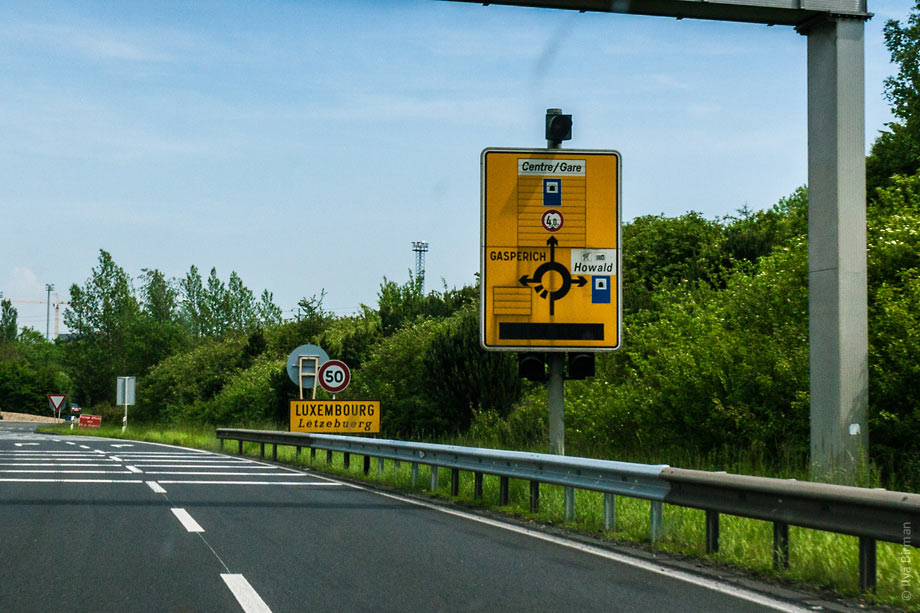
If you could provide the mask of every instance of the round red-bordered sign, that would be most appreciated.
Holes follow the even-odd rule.
[[[322,388],[331,393],[338,393],[346,389],[350,382],[350,370],[344,362],[330,359],[323,363],[318,372],[319,383]]]
[[[541,223],[544,229],[550,232],[555,232],[561,229],[564,223],[564,218],[561,212],[555,209],[549,209],[542,214]]]

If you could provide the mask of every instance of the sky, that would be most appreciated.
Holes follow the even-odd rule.
[[[622,154],[622,212],[625,221],[641,215],[679,215],[692,210],[713,218],[769,207],[807,182],[806,39],[788,27],[482,5],[432,0],[310,0],[107,2],[68,0],[0,3],[0,292],[13,301],[45,301],[45,284],[55,284],[52,301],[66,301],[71,284],[85,284],[103,249],[135,279],[148,268],[178,279],[195,264],[205,277],[213,266],[224,281],[234,270],[257,295],[267,288],[289,318],[299,299],[325,292],[324,307],[340,315],[351,314],[363,303],[374,307],[383,278],[404,283],[414,267],[413,241],[427,240],[426,290],[470,284],[479,268],[480,154],[485,147],[544,147],[544,110],[556,106],[575,116],[571,148],[614,149]],[[894,73],[881,30],[888,19],[907,20],[913,0],[868,0],[875,17],[866,24],[866,148],[891,119],[882,81]],[[20,324],[46,331],[46,305],[15,302]]]

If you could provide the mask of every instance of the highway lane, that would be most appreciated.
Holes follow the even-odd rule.
[[[146,443],[33,434],[34,424],[0,423],[0,611],[298,611],[315,610],[396,611],[417,610],[742,611],[797,610],[791,605],[749,592],[712,589],[707,580],[687,580],[670,571],[659,572],[525,534],[515,527],[444,512],[437,507],[365,490],[307,471],[298,471],[248,459]]]

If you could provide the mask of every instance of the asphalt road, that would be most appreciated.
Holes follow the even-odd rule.
[[[0,422],[0,611],[443,611],[763,611],[799,609],[786,602],[642,563],[627,563],[560,539],[535,537],[520,528],[362,489],[316,474],[237,457],[147,443],[35,434],[35,424]]]

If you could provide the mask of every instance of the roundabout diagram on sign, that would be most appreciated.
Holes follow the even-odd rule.
[[[583,288],[589,280],[585,277],[580,275],[573,278],[568,268],[555,260],[555,248],[558,244],[558,240],[553,236],[546,241],[550,248],[550,259],[539,266],[530,278],[525,274],[519,280],[521,284],[527,287],[533,287],[534,291],[542,298],[549,300],[550,315],[554,315],[554,303],[567,295],[573,284]],[[548,289],[543,281],[543,276],[551,272],[556,272],[562,280],[560,286],[552,290]]]

